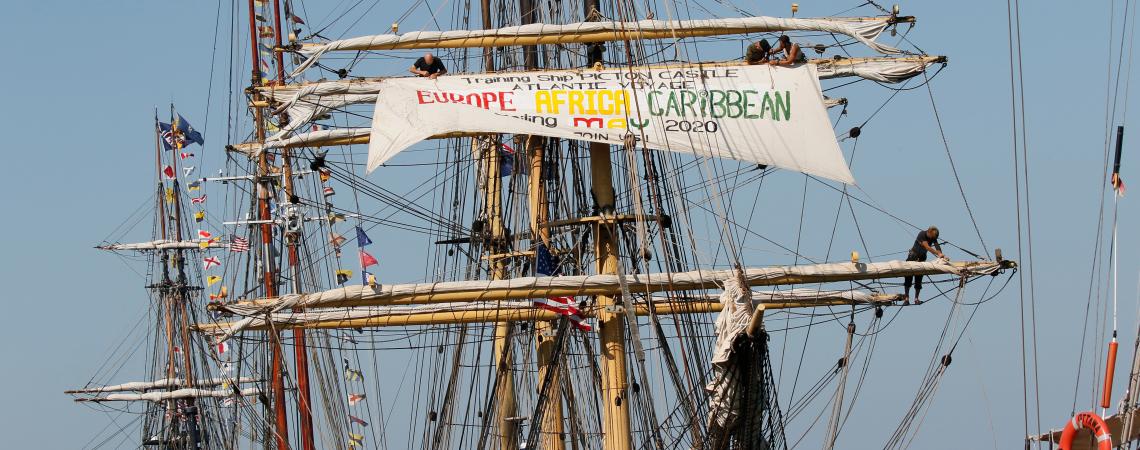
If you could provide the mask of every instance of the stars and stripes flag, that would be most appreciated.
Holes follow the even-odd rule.
[[[250,243],[247,239],[236,235],[232,238],[230,248],[231,252],[247,252],[250,248]]]
[[[583,331],[592,331],[592,326],[588,324],[577,307],[574,297],[566,296],[541,299],[533,299],[532,302],[535,307],[556,313],[567,317],[574,326]]]
[[[574,297],[563,296],[540,299],[532,299],[533,305],[538,308],[547,310],[567,317],[575,327],[583,331],[591,331],[592,327],[588,324],[577,307]],[[557,273],[557,262],[544,243],[539,242],[536,247],[536,258],[535,271],[537,275],[552,276]]]
[[[212,268],[212,267],[221,266],[221,263],[217,256],[212,257],[207,257],[203,259],[204,270],[208,270]]]

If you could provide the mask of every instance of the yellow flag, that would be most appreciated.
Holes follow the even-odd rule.
[[[196,222],[202,222],[205,218],[206,214],[205,211],[198,211],[194,213],[194,218]]]
[[[173,188],[167,188],[165,192],[166,194],[166,202],[169,203],[173,203],[174,199],[174,192]]]
[[[209,247],[211,241],[209,240],[203,240],[199,241],[198,245],[200,249],[205,249]]]
[[[208,286],[211,286],[215,284],[220,281],[221,281],[221,276],[211,275],[206,278],[208,279],[207,280]]]

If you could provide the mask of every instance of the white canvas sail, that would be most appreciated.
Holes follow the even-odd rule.
[[[360,80],[344,80],[326,81],[286,86],[271,86],[260,89],[265,95],[278,103],[273,114],[287,114],[291,120],[276,133],[268,138],[270,142],[283,139],[291,133],[302,128],[308,123],[329,112],[354,104],[375,103],[378,93],[384,85],[385,78],[372,78]],[[857,77],[887,83],[898,83],[922,73],[930,65],[945,61],[945,57],[931,56],[825,59],[810,59],[807,64],[816,65],[819,78],[824,79],[847,77]],[[744,65],[742,61],[672,64],[651,67],[694,68],[739,67]],[[539,76],[547,71],[511,72],[512,76]]]
[[[431,136],[455,132],[528,134],[618,144],[634,139],[647,148],[765,164],[850,184],[855,183],[834,137],[815,69],[811,64],[790,68],[763,65],[739,67],[589,70],[585,71],[553,71],[533,76],[499,74],[387,80],[377,98],[369,144],[368,170],[374,170],[398,153]]]

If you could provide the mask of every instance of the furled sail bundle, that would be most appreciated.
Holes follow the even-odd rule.
[[[516,318],[530,320],[552,320],[556,315],[542,309],[536,309],[533,301],[496,301],[492,302],[455,302],[451,303],[311,309],[303,312],[286,310],[256,318],[247,324],[230,323],[198,324],[198,330],[229,332],[241,327],[263,329],[270,324],[275,328],[298,326],[306,328],[351,328],[364,321],[372,325],[402,326],[447,321],[467,323],[503,321]],[[816,302],[821,305],[842,304],[883,304],[900,299],[900,295],[888,295],[856,290],[839,290],[792,289],[780,291],[752,291],[752,303],[757,307],[777,309],[792,305],[802,306]],[[722,306],[717,295],[708,294],[692,297],[654,297],[654,310],[659,313],[677,311],[699,313],[719,311]],[[636,299],[633,303],[638,315],[648,315],[649,302]],[[227,309],[232,312],[252,310],[246,307],[237,306]],[[594,316],[594,311],[581,311],[584,317]]]
[[[173,387],[181,387],[186,386],[185,380],[180,378],[166,378],[157,380],[144,382],[133,382],[97,387],[65,391],[67,393],[91,393],[89,394],[112,392],[139,391],[141,392],[156,389],[165,389]],[[239,378],[215,378],[200,380],[195,380],[194,386],[219,386],[225,384],[236,384],[251,383],[261,381],[257,379],[248,377],[243,377]]]
[[[171,400],[197,398],[231,398],[239,395],[243,397],[260,395],[262,391],[258,388],[248,388],[237,391],[232,389],[216,390],[209,390],[188,388],[171,391],[161,391],[132,394],[112,394],[102,397],[87,399],[79,399],[75,401],[98,402],[125,401],[141,401],[162,402]]]
[[[850,36],[880,53],[899,53],[897,49],[874,41],[889,26],[905,19],[892,16],[868,18],[782,18],[761,16],[757,17],[690,20],[655,20],[582,22],[566,24],[546,24],[540,23],[484,30],[423,31],[401,34],[384,34],[358,37],[305,46],[299,51],[308,58],[291,73],[295,77],[314,64],[327,52],[409,49],[460,48],[586,43],[623,40],[668,39],[752,33],[794,31],[810,31],[834,33]]]
[[[621,279],[616,275],[603,275],[523,277],[499,280],[482,280],[386,285],[376,287],[357,285],[306,294],[291,294],[267,301],[239,302],[225,305],[220,308],[248,317],[225,326],[217,340],[224,341],[243,330],[266,325],[265,313],[277,313],[294,308],[315,308],[469,302],[496,302],[558,296],[613,294],[619,292],[624,281],[630,292],[639,293],[715,288],[723,285],[725,281],[738,275],[733,270],[699,271],[671,273],[630,274]],[[1011,261],[959,263],[891,261],[865,264],[837,263],[803,266],[745,268],[742,274],[745,283],[751,286],[843,281],[914,275],[950,274],[964,276],[988,275],[1013,266]]]
[[[161,240],[135,243],[117,243],[101,245],[97,247],[102,250],[119,251],[125,251],[132,250],[136,251],[157,250],[192,249],[209,248],[226,247],[228,244],[213,240],[206,240],[202,239],[178,241],[174,240]]]

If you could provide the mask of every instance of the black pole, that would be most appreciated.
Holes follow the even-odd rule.
[[[1122,151],[1122,144],[1124,129],[1124,125],[1117,126],[1117,132],[1115,154],[1115,158],[1113,168],[1113,174],[1119,174],[1120,168],[1121,159]]]

